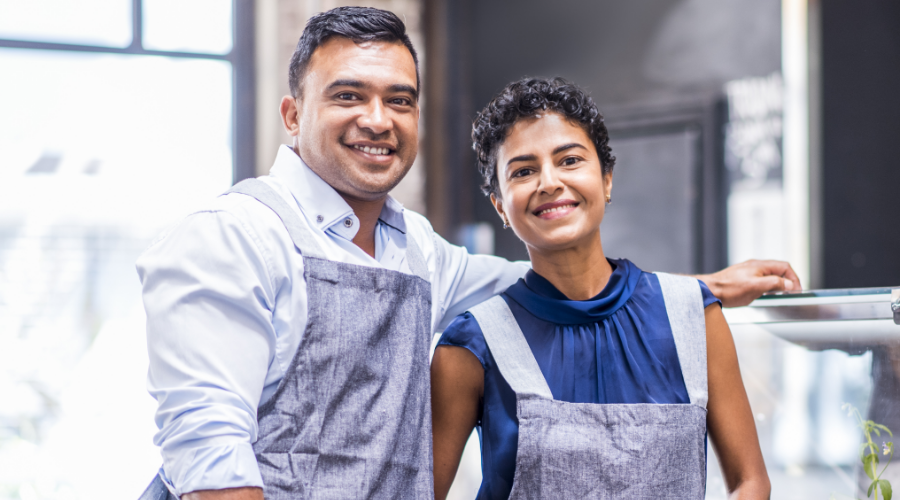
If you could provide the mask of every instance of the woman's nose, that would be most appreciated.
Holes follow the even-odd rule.
[[[562,184],[557,171],[551,163],[547,165],[543,165],[541,169],[540,180],[540,184],[539,188],[541,192],[545,192],[551,194],[557,190],[562,188]]]

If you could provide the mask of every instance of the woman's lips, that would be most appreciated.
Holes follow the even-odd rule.
[[[533,214],[542,219],[547,220],[557,219],[565,216],[572,212],[577,207],[578,203],[573,200],[561,200],[559,201],[545,204],[538,207],[533,213]]]

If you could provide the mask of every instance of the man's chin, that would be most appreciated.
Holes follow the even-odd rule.
[[[376,198],[385,196],[398,185],[408,172],[410,167],[404,167],[395,163],[388,166],[376,164],[355,163],[350,165],[345,164],[344,172],[352,172],[352,175],[343,175],[343,184],[354,191],[358,192],[360,196],[367,196]]]
[[[363,201],[375,201],[383,199],[397,186],[403,177],[392,176],[383,179],[380,175],[375,178],[355,178],[353,179],[345,177],[340,187],[334,186],[343,196]]]

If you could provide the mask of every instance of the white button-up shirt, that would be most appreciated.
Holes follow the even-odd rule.
[[[303,274],[303,261],[279,217],[269,208],[245,195],[229,194],[211,201],[206,209],[189,215],[149,248],[137,262],[148,320],[147,330],[150,361],[148,389],[158,402],[156,444],[162,448],[164,474],[176,493],[247,486],[263,487],[252,445],[258,438],[257,408],[272,396],[293,358],[307,325],[307,287]],[[389,196],[376,226],[376,254],[374,259],[352,242],[360,223],[344,199],[286,146],[280,149],[270,175],[260,178],[276,190],[309,225],[324,253],[335,261],[411,273],[406,258],[407,241],[412,237],[423,252],[432,285],[432,330],[441,331],[456,315],[506,289],[526,273],[528,267],[493,256],[471,255],[437,235],[423,216],[403,209],[401,204]]]

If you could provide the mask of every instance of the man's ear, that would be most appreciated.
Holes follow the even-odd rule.
[[[610,196],[611,196],[611,192],[613,185],[613,173],[611,172],[609,173],[604,175],[605,193]]]
[[[282,119],[285,130],[289,135],[296,138],[299,134],[299,117],[298,100],[289,95],[282,97],[280,109]]]

